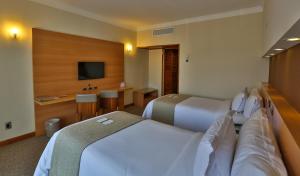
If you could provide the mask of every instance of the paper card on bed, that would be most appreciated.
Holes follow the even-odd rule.
[[[101,123],[104,125],[108,125],[114,122],[113,120],[108,120]]]
[[[96,121],[100,123],[101,123],[108,120],[108,119],[104,117],[105,118],[100,118],[100,119]]]

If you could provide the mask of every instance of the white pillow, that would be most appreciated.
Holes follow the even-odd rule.
[[[215,121],[210,128],[206,131],[199,144],[194,165],[194,175],[205,176],[229,176],[230,174],[231,166],[233,159],[236,141],[236,135],[234,125],[231,117],[227,115],[226,116]]]
[[[281,156],[270,124],[264,111],[260,110],[255,113],[256,116],[246,121],[242,128],[240,132],[239,139],[232,169],[231,176],[270,176],[268,175],[277,176],[288,176],[284,165],[281,159]]]
[[[242,114],[244,113],[233,113],[233,116],[232,114],[234,124],[242,124],[249,118],[247,118]]]
[[[233,116],[232,114],[234,124],[244,124],[249,118],[246,118],[243,113],[233,113]],[[256,112],[252,113],[250,118],[263,118],[267,118],[266,111],[267,110],[263,108],[259,108]]]
[[[267,118],[269,118],[267,116],[267,112],[265,108],[259,108],[258,110],[251,115],[251,119],[259,119],[264,118],[262,119]]]
[[[243,114],[246,118],[250,118],[253,113],[257,111],[257,110],[261,108],[262,98],[257,91],[257,93],[252,92],[248,98],[247,99],[245,105]]]
[[[231,109],[236,112],[243,112],[245,104],[247,98],[247,94],[245,92],[241,92],[237,94],[234,98],[232,102]]]

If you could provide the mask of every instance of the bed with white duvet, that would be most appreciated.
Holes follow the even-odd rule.
[[[93,143],[84,149],[81,156],[79,175],[84,176],[92,175],[103,176],[151,176],[168,175],[172,176],[193,175],[193,164],[198,145],[203,133],[197,133],[163,124],[152,120],[145,120],[138,123],[113,134]],[[51,168],[51,163],[52,153],[57,136],[61,132],[57,132],[51,139],[41,157],[35,172],[34,176],[44,176],[48,175]]]
[[[230,110],[231,104],[231,100],[220,100],[208,98],[198,97],[190,97],[176,104],[174,111],[174,124],[172,125],[182,128],[194,131],[200,131],[205,132],[213,122],[217,119],[226,115]],[[143,113],[143,118],[148,119],[152,119],[152,114],[154,106],[153,105],[157,99],[155,99],[148,103]]]
[[[233,119],[235,124],[243,124],[246,120],[250,118],[253,113],[262,107],[262,98],[257,88],[253,88],[250,92],[246,89],[236,94],[232,100],[221,100],[209,98],[190,96],[179,94],[172,94],[163,96],[149,102],[146,107],[143,114],[143,118],[150,119],[176,126],[182,128],[194,131],[200,131],[205,132],[215,120],[224,116],[229,113],[235,113]]]

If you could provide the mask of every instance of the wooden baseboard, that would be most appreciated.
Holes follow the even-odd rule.
[[[35,132],[30,132],[32,133],[29,133],[19,136],[9,139],[2,141],[0,141],[0,147],[6,145],[14,143],[25,139],[30,138],[35,136]]]

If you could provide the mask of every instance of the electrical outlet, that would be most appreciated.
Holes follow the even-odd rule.
[[[12,122],[9,122],[5,123],[5,129],[8,130],[12,128]]]

